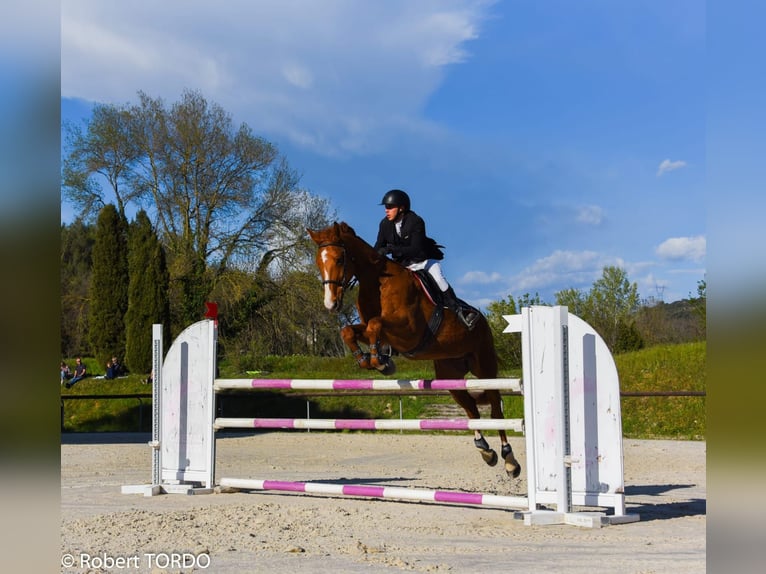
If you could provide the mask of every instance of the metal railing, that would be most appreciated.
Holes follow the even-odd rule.
[[[65,410],[65,401],[76,400],[93,400],[116,399],[134,399],[138,400],[139,408],[139,418],[138,431],[143,430],[143,418],[144,404],[142,399],[148,399],[151,404],[152,394],[148,393],[141,394],[116,394],[98,395],[94,394],[72,395],[61,395],[61,401],[60,424],[61,432],[64,432]]]

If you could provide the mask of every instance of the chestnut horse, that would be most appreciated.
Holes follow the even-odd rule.
[[[396,369],[389,355],[384,353],[385,349],[419,360],[433,360],[436,379],[463,379],[469,371],[479,378],[497,378],[498,366],[492,333],[486,318],[482,314],[470,332],[452,310],[437,309],[412,271],[378,253],[346,223],[335,223],[324,230],[306,230],[318,246],[316,261],[324,288],[324,306],[331,311],[340,310],[344,293],[358,280],[359,291],[356,305],[361,323],[345,326],[341,331],[341,336],[362,368],[378,370],[390,375]],[[503,418],[500,394],[498,390],[473,391],[450,390],[453,399],[463,408],[470,419],[479,419],[478,404],[490,404],[492,418]],[[504,430],[499,430],[502,457],[509,476],[518,477],[521,468],[513,453]],[[494,466],[499,458],[479,431],[475,431],[474,442],[487,464]],[[443,313],[440,325],[432,332],[434,325],[431,319],[435,309]],[[369,349],[369,353],[363,353],[359,341]]]

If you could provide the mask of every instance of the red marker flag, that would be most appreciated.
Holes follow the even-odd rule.
[[[217,319],[218,315],[218,307],[217,303],[213,302],[205,302],[206,310],[204,316],[211,319]]]

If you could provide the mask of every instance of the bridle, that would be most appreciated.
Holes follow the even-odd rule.
[[[332,279],[322,279],[321,284],[324,286],[328,284],[338,285],[340,287],[341,291],[339,298],[341,304],[345,291],[354,287],[358,281],[354,274],[350,278],[346,279],[346,266],[347,256],[345,244],[338,242],[324,242],[318,245],[318,250],[328,247],[337,247],[343,250],[342,280]]]

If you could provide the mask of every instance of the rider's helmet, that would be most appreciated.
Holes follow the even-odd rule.
[[[409,211],[411,203],[407,193],[398,189],[393,189],[386,192],[381,201],[381,205],[395,205],[401,207],[406,211]]]

